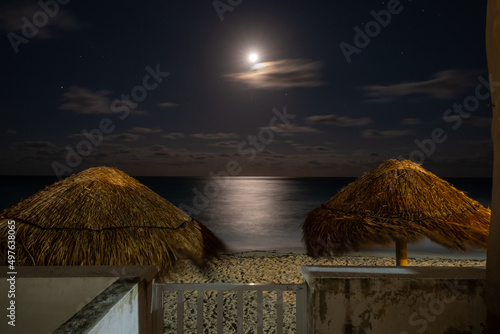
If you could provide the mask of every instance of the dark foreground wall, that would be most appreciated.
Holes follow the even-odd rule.
[[[485,333],[486,323],[486,309],[484,301],[485,268],[423,267],[338,267],[302,266],[301,271],[307,281],[309,290],[308,302],[308,333],[343,334],[410,334],[415,333],[450,334]]]
[[[488,319],[489,333],[500,333],[500,89],[500,0],[488,0],[486,32],[486,46],[491,96],[492,118],[492,123],[491,127],[494,156],[492,197],[491,210],[491,220],[488,241],[487,266],[487,289],[488,291],[486,300],[488,307]]]

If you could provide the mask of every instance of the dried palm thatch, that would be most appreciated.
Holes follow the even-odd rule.
[[[452,250],[466,250],[472,248],[486,248],[490,217],[490,210],[473,200],[444,180],[411,161],[390,159],[384,162],[374,170],[362,176],[342,189],[332,198],[309,213],[303,225],[303,235],[309,256],[317,256],[342,253],[351,250],[358,250],[362,247],[373,243],[387,245],[395,243],[404,248],[399,250],[405,253],[406,242],[415,242],[425,237]]]
[[[117,169],[105,167],[97,167],[88,169],[49,186],[9,209],[5,210],[0,216],[0,235],[7,235],[9,219],[16,221],[16,264],[21,265],[160,265],[164,274],[180,256],[187,256],[201,266],[211,256],[224,249],[222,242],[206,227],[136,180]]]

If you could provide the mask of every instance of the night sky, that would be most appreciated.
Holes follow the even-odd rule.
[[[221,1],[93,1],[2,1],[0,8],[1,49],[0,98],[0,175],[57,175],[62,177],[93,166],[113,166],[135,176],[156,175],[206,175],[226,172],[233,175],[333,176],[360,176],[388,158],[408,157],[440,176],[489,177],[492,170],[491,117],[485,44],[486,1],[360,1],[229,0]],[[248,60],[251,53],[259,55],[257,62]]]

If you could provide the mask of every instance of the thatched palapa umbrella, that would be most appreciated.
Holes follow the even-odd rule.
[[[407,265],[406,243],[418,241],[425,237],[452,250],[466,250],[472,248],[486,248],[490,216],[490,210],[473,200],[444,180],[411,161],[390,159],[384,162],[374,170],[362,176],[342,189],[332,198],[309,213],[303,225],[303,234],[308,254],[314,256],[342,253],[349,250],[359,250],[363,245],[378,244],[387,245],[396,242],[396,265]]]
[[[222,242],[206,227],[136,180],[117,169],[105,167],[97,167],[88,169],[49,186],[9,209],[5,210],[0,216],[0,235],[7,235],[8,221],[14,220],[16,224],[16,265],[160,265],[164,274],[180,256],[187,256],[200,265],[208,258],[224,248]]]

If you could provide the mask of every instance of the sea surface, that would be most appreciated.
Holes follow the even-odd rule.
[[[232,177],[218,180],[208,177],[139,177],[138,180],[175,205],[180,207],[204,224],[223,240],[232,252],[263,250],[273,250],[303,252],[305,248],[303,244],[301,226],[308,212],[329,199],[355,178],[297,178],[275,177]],[[0,209],[6,209],[56,181],[53,177],[32,176],[28,177],[8,177],[0,176]],[[462,253],[450,251],[428,240],[422,242],[408,245],[408,257],[437,257],[485,259],[485,251],[477,250]],[[491,190],[492,180],[488,178],[451,178],[446,180],[460,190],[464,191],[471,197],[487,207],[491,205]],[[394,248],[376,247],[352,254],[360,255],[393,256]]]

